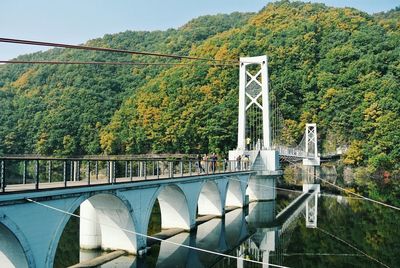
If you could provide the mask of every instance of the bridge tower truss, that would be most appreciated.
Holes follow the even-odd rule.
[[[267,150],[271,148],[271,135],[269,98],[267,56],[250,57],[244,57],[240,58],[239,87],[239,106],[238,129],[238,139],[237,150],[249,150],[262,149]],[[260,120],[255,117],[261,113],[262,119]],[[249,125],[249,120],[253,118],[253,121]],[[254,145],[251,148],[250,143]],[[246,129],[248,130],[246,134]]]
[[[311,189],[315,190],[314,191],[311,198],[307,200],[306,201],[306,212],[305,210],[306,226],[308,228],[316,228],[317,226],[318,210],[318,197],[320,193],[320,185],[318,184],[303,184],[303,193],[307,192]]]
[[[303,165],[308,166],[319,166],[320,164],[320,158],[318,155],[317,131],[317,127],[315,123],[308,123],[306,124],[305,135],[305,149],[306,155],[310,157],[308,158],[303,159]]]
[[[318,156],[317,141],[317,127],[315,123],[308,123],[307,125],[306,123],[306,128],[305,132],[306,138],[305,150],[308,156],[309,155],[316,157]]]

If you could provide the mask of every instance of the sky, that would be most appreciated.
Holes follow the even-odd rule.
[[[101,37],[105,34],[109,34],[121,32],[128,30],[164,30],[170,28],[177,28],[192,19],[202,15],[209,15],[221,13],[230,13],[235,11],[246,12],[257,12],[270,1],[266,0],[33,0],[0,0],[0,38],[12,38],[72,44],[81,44],[90,39]],[[400,5],[400,0],[309,0],[306,2],[322,2],[329,6],[344,7],[344,6],[353,7],[372,14],[377,12],[386,11]],[[9,60],[19,55],[47,49],[42,47],[0,43],[0,60]]]

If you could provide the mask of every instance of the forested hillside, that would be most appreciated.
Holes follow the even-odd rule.
[[[133,67],[125,66],[99,66],[89,65],[85,66],[23,65],[9,65],[0,67],[0,154],[30,153],[68,155],[98,154],[102,153],[100,145],[100,131],[108,125],[114,113],[118,110],[125,99],[134,95],[137,90],[167,68],[162,66]],[[166,31],[140,32],[129,31],[112,35],[107,35],[102,38],[89,41],[85,44],[89,46],[108,47],[141,51],[155,51],[183,55],[187,55],[193,47],[201,43],[209,37],[232,28],[243,26],[252,14],[233,13],[228,15],[205,16],[191,21],[177,30],[171,29]],[[19,60],[111,61],[117,61],[160,62],[157,58],[132,57],[118,54],[71,50],[52,49],[46,52],[20,56]]]
[[[237,59],[241,56],[268,55],[272,97],[277,103],[286,121],[282,136],[286,144],[295,144],[301,137],[306,122],[318,122],[322,152],[330,152],[339,147],[349,148],[343,160],[346,165],[360,167],[369,174],[400,169],[400,21],[399,10],[371,15],[351,8],[333,8],[320,4],[281,1],[268,5],[257,14],[232,14],[200,17],[175,30],[148,32],[124,32],[89,41],[87,45],[198,56],[219,59]],[[0,66],[0,152],[4,154],[19,153],[32,153],[65,155],[164,152],[194,153],[215,151],[224,153],[236,146],[238,88],[238,67],[214,67],[205,65],[168,67],[162,66],[135,67],[121,66],[8,66]],[[128,61],[131,57],[106,53],[53,49],[46,52],[18,57],[27,60],[95,60]],[[160,60],[134,56],[134,60],[151,62]]]

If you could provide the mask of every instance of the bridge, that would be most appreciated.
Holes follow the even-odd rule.
[[[82,158],[27,157],[23,158],[13,156],[0,158],[0,179],[1,183],[0,206],[0,239],[8,242],[0,244],[1,262],[13,267],[52,267],[56,249],[62,233],[68,221],[79,207],[80,223],[80,247],[88,249],[123,250],[130,253],[139,254],[145,250],[148,242],[146,238],[151,211],[156,201],[160,204],[162,229],[189,231],[195,230],[203,218],[222,217],[233,208],[240,208],[248,205],[250,201],[272,200],[276,198],[276,177],[282,175],[280,160],[299,159],[307,166],[318,166],[320,162],[317,151],[317,131],[316,124],[307,124],[303,141],[300,145],[292,148],[272,144],[271,136],[267,60],[266,56],[241,58],[240,63],[238,139],[237,148],[229,152],[229,160],[203,162],[196,159],[138,159],[134,157],[124,159],[116,158],[103,159],[94,157]],[[303,203],[307,208],[309,226],[316,223],[316,205],[308,211],[308,201],[320,190],[311,185],[288,211],[299,211]],[[12,167],[17,168],[17,174],[11,172]],[[281,215],[276,218],[281,222]]]
[[[258,162],[258,166],[262,167],[264,175],[266,171],[275,172],[280,169],[279,160],[303,160],[303,165],[310,166],[320,166],[320,159],[318,155],[317,132],[317,127],[315,123],[306,124],[305,133],[301,142],[297,146],[291,147],[272,143],[271,120],[269,93],[268,61],[267,56],[260,56],[258,57],[245,57],[240,59],[239,82],[238,136],[237,149],[229,152],[229,159],[234,160],[243,155],[248,155],[252,163]]]

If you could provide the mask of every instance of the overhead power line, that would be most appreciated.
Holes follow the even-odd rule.
[[[204,58],[191,56],[183,56],[177,55],[151,52],[135,51],[119,49],[110,48],[96,47],[80,45],[74,45],[59,43],[55,43],[39,41],[18,39],[4,38],[0,38],[0,42],[4,43],[8,43],[28,45],[55,47],[75,49],[86,50],[98,51],[109,52],[121,53],[139,55],[162,57],[178,59],[197,60],[203,61],[224,62],[239,63],[235,60],[221,60],[208,58]]]
[[[35,61],[13,60],[0,60],[0,63],[7,64],[42,64],[65,65],[123,65],[146,66],[152,66],[150,65],[159,66],[215,66],[219,67],[228,66],[237,66],[237,64],[231,63],[179,63],[181,62],[176,63],[172,63],[154,62],[150,63],[142,62],[119,62],[87,61]]]

